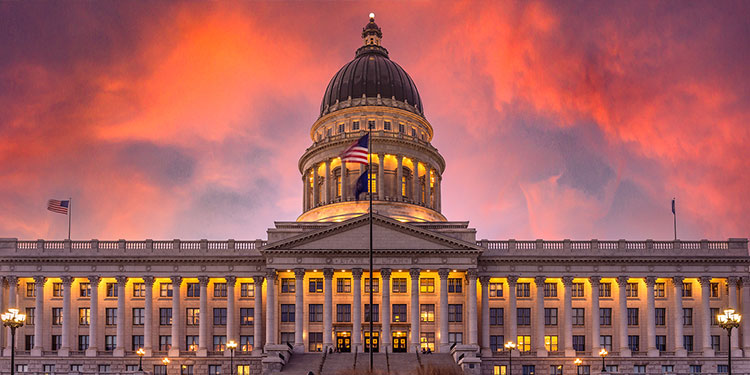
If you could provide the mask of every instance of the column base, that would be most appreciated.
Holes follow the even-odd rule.
[[[11,355],[11,348],[7,347],[9,348],[4,348],[2,352],[4,357],[10,357]],[[750,355],[750,352],[748,352],[749,353]]]
[[[548,357],[548,353],[546,349],[538,349],[536,352],[536,356],[539,357]]]
[[[658,349],[654,348],[649,348],[647,351],[647,356],[650,357],[659,357],[660,355],[660,353]]]
[[[352,352],[357,352],[362,353],[364,350],[363,344],[361,343],[353,343],[351,348]]]
[[[566,357],[576,357],[576,351],[572,349],[565,349],[564,352]]]
[[[704,348],[702,351],[703,358],[704,357],[714,357],[715,355],[715,351],[711,348]]]
[[[30,352],[30,356],[33,356],[38,357],[42,356],[42,348],[38,347],[34,347]]]
[[[732,348],[732,357],[738,357],[736,358],[742,357],[743,353],[743,352],[741,349],[737,348]]]
[[[389,341],[388,343],[381,342],[381,348],[383,352],[392,353],[392,345]],[[447,348],[445,352],[449,352]],[[748,352],[749,356],[750,354],[750,349]]]
[[[96,357],[98,354],[98,350],[95,348],[90,347],[86,350],[85,355],[87,357]]]
[[[631,357],[632,355],[632,353],[630,349],[628,348],[622,348],[621,350],[620,348],[619,355],[621,357]],[[598,354],[597,355],[598,357]]]
[[[196,352],[196,357],[207,357],[208,353],[208,350],[205,348],[199,348]],[[229,351],[224,351],[227,352]]]
[[[125,349],[121,347],[117,348],[115,348],[113,352],[113,357],[124,357],[125,355]]]
[[[491,349],[487,347],[483,347],[482,349],[481,347],[481,356],[486,357],[491,357],[493,354]]]
[[[592,349],[591,356],[597,358],[599,357],[599,353],[601,350],[601,348],[599,347],[593,347]]]
[[[295,343],[294,346],[293,352],[296,353],[304,353],[305,351],[305,347],[304,343]]]
[[[58,356],[61,357],[66,357],[70,356],[70,349],[68,348],[62,348],[58,350]]]
[[[254,347],[251,353],[251,355],[255,357],[259,357],[262,356],[263,352],[263,349],[261,348],[256,348]]]
[[[409,348],[409,352],[412,353],[416,353],[421,350],[420,348],[420,344],[418,343],[411,343]]]
[[[180,357],[180,349],[178,348],[173,348],[170,348],[168,352],[168,357],[171,357],[176,358]]]
[[[444,353],[449,353],[450,351],[450,344],[441,342],[438,347],[437,346],[439,352]]]
[[[678,357],[686,357],[687,355],[687,350],[683,348],[679,348],[675,350],[675,356]]]

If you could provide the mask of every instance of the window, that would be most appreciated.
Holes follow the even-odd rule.
[[[323,305],[321,304],[310,304],[309,307],[309,322],[322,322],[323,320]]]
[[[295,279],[293,278],[282,278],[281,281],[281,293],[294,293],[295,291]]]
[[[79,284],[80,292],[80,297],[90,297],[91,295],[91,287],[90,283],[83,283],[83,282]]]
[[[359,122],[360,121],[352,121],[352,130],[358,130],[360,129]]]
[[[105,351],[112,351],[115,349],[116,345],[116,335],[105,335]]]
[[[53,364],[44,364],[43,367],[43,373],[47,374],[54,373],[55,371],[55,365]]]
[[[338,278],[336,279],[337,283],[337,293],[351,293],[352,279],[350,278]]]
[[[530,313],[531,313],[530,308],[517,308],[517,325],[520,326],[529,326],[531,323]]]
[[[492,375],[507,375],[507,369],[506,365],[494,365]]]
[[[435,320],[435,305],[433,304],[421,304],[420,307],[420,321],[423,322],[434,322]]]
[[[632,283],[628,282],[626,286],[626,297],[629,298],[637,298],[638,296],[638,283]]]
[[[628,348],[633,352],[638,352],[640,349],[640,337],[637,335],[629,335],[628,338]]]
[[[133,290],[133,297],[145,298],[145,283],[138,282],[132,284]]]
[[[574,298],[578,297],[581,298],[585,297],[584,292],[584,284],[582,283],[573,283],[572,285],[571,292],[571,296]]]
[[[463,280],[459,278],[449,278],[448,281],[448,293],[462,293],[462,290]],[[492,283],[491,282],[490,287],[490,296],[492,296]],[[500,296],[502,296],[502,287],[500,291]]]
[[[25,309],[26,315],[26,325],[34,325],[35,319],[35,308],[31,307]]]
[[[392,307],[392,322],[406,322],[407,320],[407,314],[406,316],[407,311],[406,304],[393,304]]]
[[[194,375],[193,369],[193,365],[182,365],[181,367],[181,371],[180,375]]]
[[[295,304],[281,304],[281,322],[294,322],[295,320]]]
[[[600,282],[599,293],[599,297],[602,298],[602,297],[607,298],[611,297],[611,283],[607,282],[602,282],[601,284]]]
[[[117,309],[115,308],[106,308],[105,312],[106,320],[106,325],[116,325],[117,323]]]
[[[253,325],[254,319],[254,308],[240,308],[240,325]]]
[[[656,335],[656,348],[661,352],[666,351],[666,336],[664,335]]]
[[[461,304],[449,304],[448,307],[448,321],[451,322],[462,322],[462,309],[463,305]]]
[[[711,282],[710,285],[710,298],[719,298],[719,283],[713,282]]]
[[[326,137],[329,137],[330,138],[332,134],[332,128],[327,128],[326,131]]]
[[[618,365],[606,365],[606,371],[604,372],[611,373],[617,373],[618,371]]]
[[[490,308],[490,325],[493,326],[502,326],[504,323],[504,309],[502,308]]]
[[[403,197],[407,197],[407,178],[406,176],[402,176],[401,188],[401,192]]]
[[[160,283],[160,297],[172,297],[173,293],[173,288],[172,283]]]
[[[628,326],[638,326],[639,324],[639,309],[637,308],[628,308],[627,311],[627,316]]]
[[[490,348],[493,353],[496,352],[502,351],[504,348],[504,336],[500,335],[491,335],[490,338]]]
[[[310,278],[309,281],[309,288],[308,292],[311,293],[323,293],[323,279],[321,278]]]
[[[213,296],[216,297],[227,297],[227,284],[225,283],[214,283],[213,286]]]
[[[574,335],[572,336],[573,346],[573,350],[581,352],[585,351],[585,336],[583,335]]]
[[[718,322],[719,308],[710,308],[711,324],[713,326],[719,325],[718,324]]]
[[[71,364],[70,367],[70,371],[73,372],[82,372],[83,370],[83,365],[81,364]]]
[[[518,283],[516,287],[516,297],[521,298],[526,298],[530,297],[530,283]]]
[[[601,335],[600,338],[600,346],[610,352],[612,351],[612,336],[610,335]]]
[[[344,133],[345,131],[345,124],[341,123],[343,124],[338,124],[338,133]]]
[[[240,348],[239,350],[243,352],[251,352],[253,348],[254,342],[254,336],[250,335],[241,335],[240,338]]]
[[[693,318],[693,309],[691,308],[683,308],[683,325],[686,326],[692,326]]]
[[[136,351],[140,348],[144,348],[144,336],[142,335],[133,335],[131,338],[131,350],[135,352]]]
[[[190,298],[193,297],[200,297],[200,287],[199,283],[187,283],[186,288],[186,297]]]
[[[563,370],[562,365],[550,365],[550,375],[561,375],[563,374]]]
[[[311,332],[308,334],[309,338],[309,345],[308,350],[311,352],[322,352],[322,346],[323,336],[322,332]]]
[[[376,278],[375,277],[372,281],[373,294],[374,293],[379,293],[379,282],[380,280]],[[365,294],[370,292],[370,278],[365,278],[364,290]]]
[[[435,351],[435,333],[433,332],[421,332],[420,335],[420,348],[424,350],[428,350],[428,349],[433,352]]]
[[[498,298],[503,297],[503,284],[501,283],[490,283],[489,286],[489,297],[492,298]]]
[[[222,326],[227,324],[227,309],[225,308],[213,308],[213,324],[216,326]],[[283,304],[282,306],[282,312],[283,310]]]
[[[683,338],[683,345],[686,351],[691,352],[689,351],[694,351],[694,339],[692,335],[684,335]]]
[[[545,308],[544,311],[545,326],[556,326],[557,324],[558,313],[557,308]]]
[[[54,283],[52,284],[53,288],[53,297],[62,297],[63,295],[63,284],[61,283]]]
[[[16,364],[16,372],[19,373],[23,373],[28,372],[28,365],[26,364]]]
[[[80,325],[84,326],[89,325],[90,319],[90,308],[79,308],[79,325]]]
[[[373,322],[378,322],[379,320],[379,305],[374,303],[373,308],[373,313],[372,311],[373,317]],[[364,312],[365,312],[364,320],[365,322],[369,322],[370,316],[370,306],[369,304],[365,304],[365,308]]]
[[[145,318],[145,309],[143,308],[133,308],[132,311],[132,324],[136,326],[139,326],[144,324]]]
[[[654,284],[654,296],[657,298],[662,298],[666,297],[665,287],[665,283],[663,282],[659,282]]]
[[[62,346],[62,336],[60,335],[52,335],[51,342],[51,349],[54,351],[60,350],[60,349]]]
[[[108,297],[117,297],[118,295],[118,291],[117,284],[115,283],[106,283],[106,292],[105,296]]]
[[[647,366],[645,365],[634,365],[633,372],[637,374],[642,374],[646,373]]]
[[[610,326],[611,324],[611,317],[612,309],[610,308],[600,308],[600,325],[605,326]]]
[[[664,308],[655,308],[655,325],[658,326],[665,326],[666,316],[666,309]]]
[[[87,335],[79,335],[78,338],[78,350],[80,351],[84,351],[88,349],[89,345],[89,336]]]
[[[221,375],[221,365],[209,365],[209,375]]]
[[[51,324],[54,325],[62,325],[62,308],[58,308],[54,307],[53,309],[52,307],[52,320]]]
[[[165,365],[154,365],[154,375],[167,375],[167,366]]]
[[[416,137],[417,136],[416,134],[416,130],[415,128],[411,128],[411,135],[412,137]]]
[[[388,131],[392,130],[391,121],[384,121],[384,130]]]
[[[420,280],[420,293],[434,293],[435,291],[435,287],[434,278],[423,278],[421,279]]]
[[[186,350],[191,351],[197,351],[199,344],[199,336],[197,335],[187,335],[189,336],[185,336],[186,340],[186,347],[185,345]]]
[[[682,297],[692,298],[692,283],[690,282],[683,282],[682,295]]]
[[[161,335],[163,336],[159,336],[159,351],[168,351],[171,347],[171,336],[165,336]]]
[[[550,352],[553,352],[558,350],[558,336],[554,335],[556,336],[546,336],[544,337],[545,349]]]
[[[518,336],[517,337],[517,349],[521,352],[526,352],[530,351],[530,335],[520,335]]]
[[[454,344],[462,344],[463,342],[463,333],[461,332],[449,332],[449,344],[453,345]],[[500,342],[501,342],[505,341],[501,338],[504,336],[498,336],[501,337]]]
[[[98,368],[99,373],[109,373],[110,371],[110,365],[108,364],[100,364],[99,363]]]
[[[405,125],[402,123],[400,123],[399,126],[399,133],[405,133]]]
[[[368,120],[368,129],[373,130],[375,129],[375,121],[373,120]]]
[[[351,320],[351,305],[349,304],[337,304],[337,322],[350,322]]]
[[[36,295],[36,283],[34,282],[27,282],[26,285],[26,297],[35,297]]]
[[[573,308],[572,311],[572,322],[573,326],[584,326],[585,324],[585,309],[583,308]]]
[[[250,365],[237,365],[236,370],[237,370],[236,374],[239,375],[250,375]]]
[[[674,371],[674,365],[662,365],[662,373],[673,373]]]
[[[716,352],[719,352],[720,350],[720,336],[718,335],[711,335],[711,345],[712,349]]]
[[[579,368],[580,375],[589,375],[591,374],[590,367],[589,365],[580,365]]]
[[[186,311],[186,325],[191,326],[199,325],[200,317],[200,309],[198,308],[187,308]]]
[[[255,297],[255,285],[252,283],[241,283],[240,286],[240,296],[243,297]]]
[[[550,283],[546,282],[545,284],[544,282],[544,297],[547,298],[557,297],[557,283]]]
[[[395,293],[407,293],[407,282],[406,278],[393,278],[392,281],[392,292]]]
[[[717,373],[728,373],[728,365],[717,365]]]
[[[160,325],[171,325],[172,323],[172,309],[170,308],[161,308],[159,309],[160,313]]]
[[[32,349],[34,346],[34,335],[25,335],[25,350],[28,351],[32,350]]]
[[[226,348],[227,337],[224,335],[214,335],[213,338],[213,350],[219,352],[223,352]]]
[[[700,365],[690,365],[689,368],[689,372],[691,373],[695,373],[700,374],[702,371],[702,366]]]

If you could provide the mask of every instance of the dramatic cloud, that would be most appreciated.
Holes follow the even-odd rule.
[[[443,180],[443,211],[450,220],[470,220],[481,238],[672,238],[671,198],[677,196],[680,238],[748,237],[750,226],[742,215],[750,210],[750,159],[746,148],[750,142],[750,67],[750,5],[746,2],[635,2],[606,4],[572,2],[370,3],[65,3],[0,3],[0,173],[0,237],[61,238],[66,232],[66,219],[43,209],[47,198],[73,197],[73,238],[260,238],[274,220],[294,220],[301,210],[301,182],[296,161],[310,143],[309,127],[316,120],[325,85],[338,68],[353,58],[367,14],[374,10],[392,58],[410,73],[420,89],[427,117],[437,131],[434,142],[449,164]]]

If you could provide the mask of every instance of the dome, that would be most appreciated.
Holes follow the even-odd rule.
[[[409,110],[423,116],[422,102],[416,86],[411,78],[404,69],[390,59],[387,50],[379,45],[380,29],[371,17],[369,24],[363,30],[363,38],[366,44],[357,50],[355,59],[343,66],[332,78],[326,89],[321,106],[321,116],[344,107],[371,105],[391,106]],[[383,100],[372,100],[379,97]],[[364,97],[371,100],[361,100]]]

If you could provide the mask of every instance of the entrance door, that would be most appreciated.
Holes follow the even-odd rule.
[[[351,332],[347,331],[337,332],[336,335],[337,340],[336,344],[337,348],[337,351],[342,352],[351,352]]]
[[[407,338],[407,334],[404,332],[394,332],[392,338],[393,348],[393,352],[407,352],[407,346],[406,342]]]
[[[365,342],[365,346],[364,351],[369,353],[370,347],[371,345],[372,347],[373,352],[379,352],[379,332],[373,332],[372,342],[370,338],[370,334],[369,330],[364,332]]]

